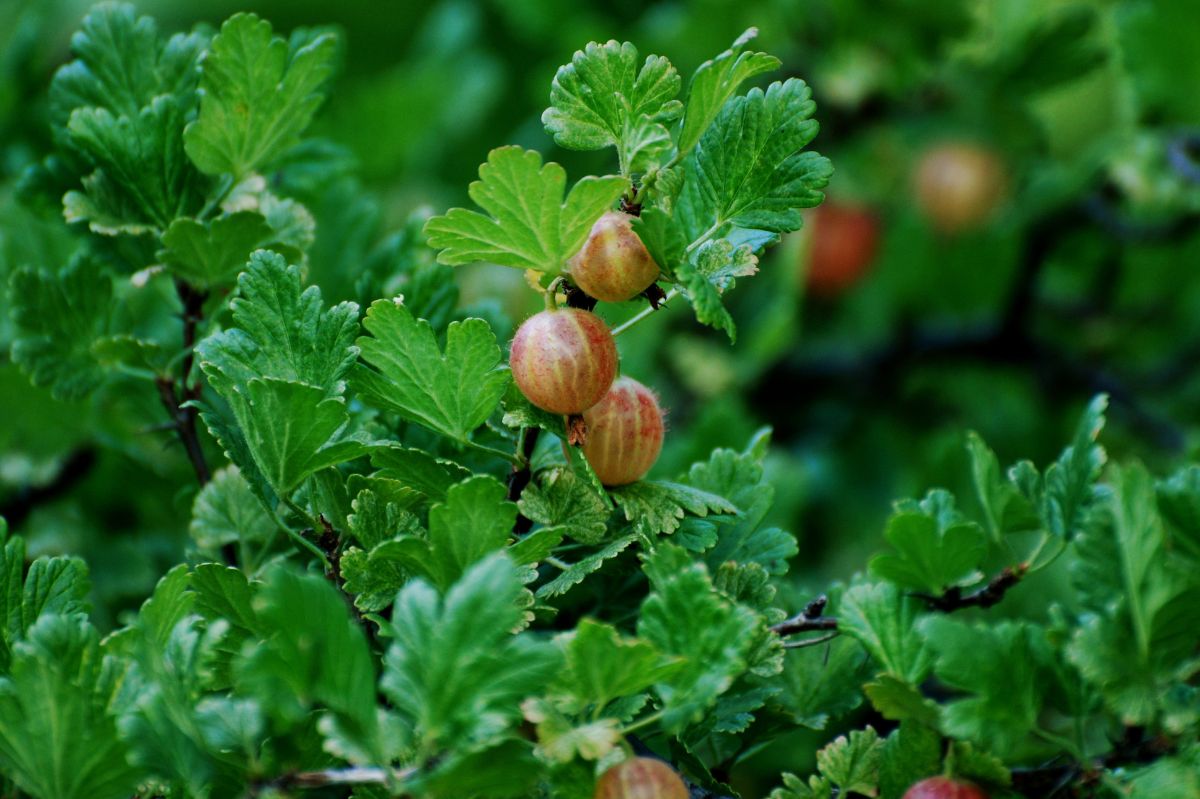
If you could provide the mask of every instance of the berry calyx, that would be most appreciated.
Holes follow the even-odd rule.
[[[582,414],[587,427],[587,438],[582,451],[603,485],[618,486],[635,482],[643,477],[655,463],[661,451],[664,434],[663,416],[656,397],[647,387],[632,378],[621,377],[614,381],[604,398]]]
[[[811,229],[806,276],[806,283],[810,292],[821,297],[832,297],[842,293],[858,282],[873,264],[878,248],[880,233],[878,220],[873,212],[865,207],[827,202],[813,211],[809,221]]]
[[[914,784],[903,794],[903,799],[988,799],[987,795],[977,786],[968,782],[957,781],[943,776],[938,776],[925,779]]]
[[[915,187],[917,202],[934,227],[945,233],[957,233],[977,227],[988,220],[999,205],[1006,189],[1006,175],[1003,163],[992,151],[977,145],[965,143],[946,143],[931,148],[922,156],[916,170]]]
[[[615,342],[607,326],[600,318],[589,312],[570,307],[537,313],[521,325],[512,342],[510,364],[514,379],[523,394],[535,405],[550,412],[569,415],[581,413],[601,400],[612,384],[617,371],[618,355]]]
[[[591,297],[608,302],[619,302],[632,299],[650,287],[659,276],[659,267],[631,225],[632,216],[619,212],[606,212],[593,226],[582,248],[569,262],[568,273],[576,285]]]
[[[690,795],[685,784],[679,775],[664,762],[652,758],[634,757],[608,769],[597,782],[593,799],[689,799]]]

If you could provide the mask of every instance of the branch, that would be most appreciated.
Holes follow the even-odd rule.
[[[837,618],[822,615],[828,601],[827,595],[822,594],[809,602],[799,614],[773,625],[769,629],[782,637],[803,632],[820,631],[837,631]]]
[[[513,464],[507,483],[507,499],[512,502],[516,502],[532,479],[531,460],[540,432],[540,427],[522,428],[519,434],[517,450],[518,462]],[[533,521],[518,513],[514,526],[514,533],[520,535],[528,532],[532,528]]]
[[[4,518],[12,528],[17,528],[38,506],[52,501],[66,494],[89,474],[96,461],[96,450],[85,446],[70,453],[53,479],[44,484],[23,486],[0,507],[0,517]]]
[[[1084,782],[1096,779],[1101,771],[1119,766],[1149,763],[1177,750],[1179,744],[1162,736],[1146,737],[1144,727],[1126,727],[1122,737],[1107,754],[1082,763],[1072,761],[1064,762],[1058,757],[1040,766],[1015,768],[1011,770],[1014,789],[1026,796],[1052,796],[1067,786],[1078,781]]]
[[[949,589],[939,596],[921,593],[913,594],[927,603],[932,609],[947,613],[971,607],[988,608],[1000,602],[1008,590],[1020,582],[1028,570],[1028,564],[1020,564],[1014,567],[1006,567],[983,586],[969,593],[964,594],[962,589],[956,586]]]
[[[201,397],[201,386],[199,382],[189,383],[194,364],[194,350],[198,325],[203,319],[203,306],[207,294],[178,279],[175,284],[182,307],[182,341],[183,355],[180,381],[181,391],[177,391],[174,379],[165,375],[159,376],[156,381],[161,401],[182,444],[195,472],[198,482],[202,486],[208,483],[211,476],[197,432],[198,410],[186,404]]]

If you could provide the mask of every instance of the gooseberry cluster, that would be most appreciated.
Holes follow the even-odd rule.
[[[515,383],[530,402],[541,409],[568,417],[568,428],[583,432],[577,437],[587,460],[604,485],[617,486],[635,482],[646,474],[660,455],[664,434],[663,415],[654,393],[635,379],[618,375],[618,353],[612,332],[599,316],[581,308],[559,307],[553,289],[547,293],[547,308],[524,321],[517,331],[511,346],[510,363]],[[588,297],[609,302],[627,301],[639,295],[656,282],[660,269],[632,227],[629,215],[619,212],[607,212],[596,221],[580,251],[568,263],[567,277]]]

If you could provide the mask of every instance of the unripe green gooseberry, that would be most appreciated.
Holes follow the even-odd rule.
[[[922,780],[914,784],[905,793],[902,799],[988,799],[987,795],[977,786],[969,782],[959,781],[943,776],[938,776]]]
[[[632,299],[650,287],[659,276],[659,267],[631,225],[632,217],[620,212],[606,212],[594,224],[582,248],[569,262],[568,273],[575,284],[592,298],[607,302],[619,302]]]
[[[535,405],[550,412],[562,414],[580,414],[601,400],[612,384],[617,371],[618,355],[615,342],[606,324],[593,313],[573,308],[560,308],[537,313],[521,325],[512,342],[510,364],[515,382],[525,396]]]
[[[583,417],[587,430],[583,451],[589,463],[604,485],[617,486],[635,482],[643,477],[655,463],[661,451],[664,434],[663,416],[656,397],[647,387],[632,378],[622,377],[616,379],[602,400],[584,412]]]
[[[665,763],[653,758],[635,757],[609,768],[597,782],[593,799],[689,799],[690,795],[685,784],[679,775]]]
[[[945,233],[956,233],[980,226],[989,219],[1001,202],[1006,189],[1006,171],[999,157],[992,151],[976,144],[953,142],[933,146],[922,155],[915,172],[915,194],[919,206],[935,228]]]

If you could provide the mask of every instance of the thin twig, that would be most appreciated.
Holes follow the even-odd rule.
[[[182,342],[183,354],[179,384],[182,389],[177,389],[174,378],[162,374],[155,380],[161,401],[192,466],[201,487],[209,482],[211,475],[200,441],[197,429],[198,410],[188,403],[201,397],[201,386],[199,382],[190,382],[194,364],[194,350],[198,327],[203,319],[203,305],[208,293],[197,290],[186,282],[177,280],[175,285],[182,307]]]

